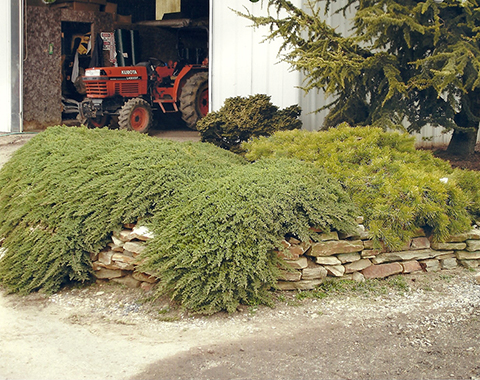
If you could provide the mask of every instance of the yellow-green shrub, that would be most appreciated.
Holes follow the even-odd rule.
[[[472,221],[479,225],[480,221],[480,172],[476,171],[458,169],[458,168],[454,170],[451,176],[466,194],[468,199],[467,210],[472,217]]]
[[[430,152],[416,150],[414,146],[414,138],[406,134],[385,132],[381,129],[372,127],[356,128],[343,125],[337,128],[322,132],[292,131],[277,132],[272,137],[255,139],[243,145],[247,159],[252,161],[265,157],[293,157],[314,163],[342,182],[365,218],[366,224],[377,243],[381,241],[391,248],[398,248],[414,234],[419,227],[427,227],[431,232],[435,240],[442,240],[455,233],[468,229],[470,225],[470,217],[466,209],[469,197],[456,182],[449,165],[441,160],[435,158]],[[450,180],[445,183],[439,179],[451,176]]]

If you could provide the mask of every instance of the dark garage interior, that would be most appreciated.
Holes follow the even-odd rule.
[[[24,15],[25,36],[23,68],[23,116],[24,130],[41,130],[51,125],[66,124],[73,125],[77,124],[77,105],[85,96],[85,88],[81,79],[85,69],[94,66],[123,66],[134,65],[154,58],[165,62],[172,61],[176,62],[201,63],[208,57],[208,30],[209,0],[57,0],[51,4],[45,4],[43,0],[28,0]]]

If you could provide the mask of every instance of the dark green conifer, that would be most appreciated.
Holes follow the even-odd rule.
[[[324,107],[330,109],[325,124],[327,128],[345,121],[354,126],[372,125],[384,128],[399,126],[407,120],[409,131],[417,131],[426,124],[455,131],[448,150],[459,155],[470,153],[474,150],[480,117],[480,55],[479,44],[480,10],[478,0],[405,0],[362,0],[358,1],[308,0],[306,10],[296,7],[288,0],[267,0],[267,6],[270,12],[269,17],[260,17],[250,14],[243,14],[257,26],[266,25],[270,27],[269,39],[281,38],[284,42],[282,46],[284,60],[306,74],[305,91],[322,88],[327,94],[335,95],[335,100]],[[339,12],[355,11],[350,36],[343,35],[323,21],[324,13],[334,8]]]

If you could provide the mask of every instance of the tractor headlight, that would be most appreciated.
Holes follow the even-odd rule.
[[[101,70],[99,69],[87,69],[85,72],[85,76],[88,77],[93,77],[100,76],[101,74]]]

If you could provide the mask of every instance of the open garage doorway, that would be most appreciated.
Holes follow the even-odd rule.
[[[91,60],[91,46],[90,42],[92,31],[92,23],[70,22],[65,21],[61,23],[61,28],[62,44],[61,42],[62,66],[62,102],[63,106],[62,111],[62,122],[72,119],[76,119],[78,112],[78,102],[82,100],[85,96],[86,92],[81,79],[85,73],[85,69],[89,67]]]
[[[78,125],[82,121],[75,109],[87,96],[84,84],[77,79],[83,76],[86,68],[92,67],[92,58],[96,49],[98,58],[94,67],[117,67],[143,65],[147,62],[161,63],[177,62],[183,65],[188,64],[205,65],[208,74],[209,40],[209,0],[56,0],[47,4],[41,0],[26,0],[25,22],[25,46],[28,53],[24,59],[24,79],[26,84],[23,89],[24,109],[24,124],[27,130],[40,130],[52,125],[61,124]],[[155,120],[155,125],[162,128],[164,124],[178,123],[180,127],[183,119],[173,112],[162,115]],[[82,54],[77,54],[79,49],[83,51],[83,46],[88,50]],[[34,23],[30,20],[40,20]]]

